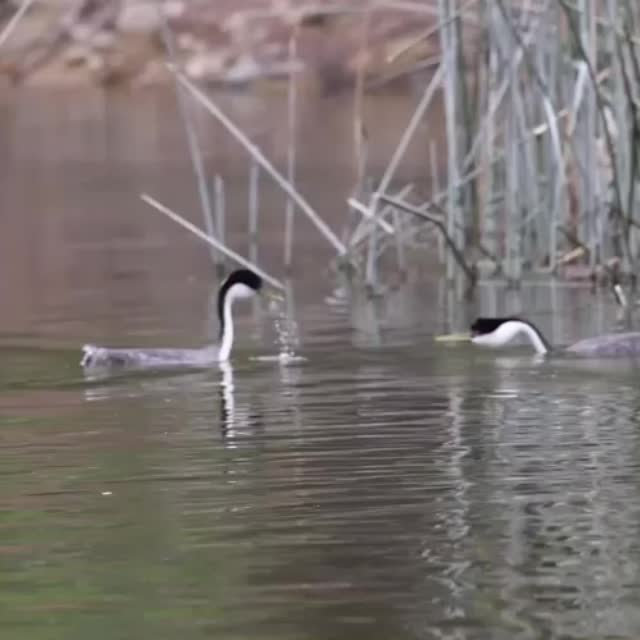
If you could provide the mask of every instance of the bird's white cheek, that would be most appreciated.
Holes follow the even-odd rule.
[[[256,292],[251,288],[241,283],[237,283],[232,287],[230,292],[233,299],[247,299],[252,297]]]

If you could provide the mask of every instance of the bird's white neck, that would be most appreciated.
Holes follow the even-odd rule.
[[[506,345],[518,336],[525,335],[538,354],[547,354],[549,349],[539,332],[533,327],[525,322],[517,320],[509,320],[500,325],[497,329],[490,333],[472,337],[472,343],[495,347],[500,347]]]
[[[255,293],[255,291],[243,283],[236,283],[221,294],[219,294],[218,305],[219,320],[221,328],[220,344],[218,354],[218,360],[223,362],[229,359],[233,344],[234,336],[234,329],[232,317],[232,308],[233,302],[237,299],[246,299],[252,297]]]
[[[223,309],[223,319],[222,332],[218,357],[220,361],[227,361],[229,358],[233,344],[234,336],[234,329],[231,309],[233,301],[233,296],[231,292],[224,300]]]

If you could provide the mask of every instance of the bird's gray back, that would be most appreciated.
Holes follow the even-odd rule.
[[[628,332],[605,335],[582,340],[568,347],[566,350],[569,353],[581,356],[608,357],[619,357],[640,356],[640,332]]]
[[[86,368],[131,368],[138,369],[176,367],[206,367],[216,362],[218,358],[218,347],[214,345],[198,349],[172,349],[168,348],[154,349],[130,349],[108,348],[91,345],[86,345],[83,349],[83,357],[80,365]]]

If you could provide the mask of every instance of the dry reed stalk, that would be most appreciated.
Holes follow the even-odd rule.
[[[198,237],[239,264],[254,271],[270,284],[276,288],[283,290],[285,289],[284,285],[279,281],[268,274],[259,267],[224,245],[215,238],[207,235],[204,231],[187,220],[152,197],[147,194],[141,194],[140,198],[146,203]]]
[[[388,205],[382,208],[378,216],[372,218],[371,210],[361,202],[349,197],[348,201],[349,205],[368,219],[374,224],[379,226],[385,233],[386,236],[397,236],[397,229],[388,222],[385,218],[395,212],[394,208]],[[411,184],[407,184],[395,193],[393,197],[398,198],[405,198],[415,187]],[[351,251],[357,251],[362,244],[368,239],[368,235],[362,235],[356,245],[352,241],[349,246]]]
[[[259,182],[260,172],[259,167],[256,162],[251,161],[249,172],[248,219],[249,255],[251,261],[256,262],[258,250],[258,226],[259,204]]]
[[[464,273],[468,280],[470,285],[476,284],[476,275],[473,270],[467,263],[461,250],[457,247],[453,238],[448,232],[447,227],[439,217],[431,215],[413,206],[386,195],[380,195],[379,199],[401,211],[405,212],[419,218],[436,226],[444,237],[446,244],[455,260]]]
[[[364,119],[364,102],[366,67],[365,60],[368,42],[371,12],[367,11],[361,26],[359,47],[360,57],[356,71],[353,102],[353,133],[355,173],[354,184],[351,191],[353,198],[365,200],[365,182],[367,171],[369,145],[368,134]],[[353,236],[350,232],[353,220],[351,209],[346,219],[343,234],[344,241],[350,248],[354,246],[352,242]],[[362,208],[355,209],[370,219],[376,220],[374,216],[365,214]]]
[[[351,197],[346,200],[350,207],[372,222],[373,224],[377,225],[386,233],[390,235],[395,233],[394,227],[384,220],[382,215],[377,217],[372,215],[371,210],[363,203],[353,197]],[[355,246],[352,242],[350,246]]]
[[[623,260],[628,264],[629,259],[628,228],[625,218],[622,194],[619,161],[610,126],[605,114],[606,104],[598,83],[595,69],[584,47],[579,31],[576,26],[572,14],[572,9],[565,0],[557,0],[565,13],[567,22],[581,58],[586,63],[594,92],[604,134],[613,174],[614,212],[623,229],[623,239],[622,246]]]
[[[226,227],[226,205],[225,196],[224,181],[221,176],[216,174],[214,177],[213,189],[214,187],[214,202],[218,235],[219,241],[223,244],[225,244]]]
[[[329,241],[340,256],[347,256],[347,247],[339,240],[335,234],[313,209],[311,206],[279,172],[260,150],[247,136],[218,106],[177,69],[170,67],[178,80],[204,108],[218,120],[227,130],[245,149],[254,159],[275,181],[295,203],[300,210],[305,213],[327,241]]]
[[[0,33],[0,48],[3,46],[15,29],[22,18],[35,0],[23,0],[22,4],[18,8],[14,14],[4,27]]]
[[[353,123],[352,127],[353,141],[353,154],[354,172],[353,185],[350,191],[352,198],[359,200],[365,200],[365,181],[367,172],[369,145],[368,132],[364,120],[365,65],[364,60],[367,45],[371,12],[366,10],[364,19],[359,30],[359,53],[357,60],[353,98]],[[341,237],[352,252],[353,246],[351,242],[353,235],[352,231],[355,219],[362,225],[362,219],[354,217],[354,210],[366,215],[361,207],[351,207],[347,212],[343,225]]]
[[[296,23],[289,38],[288,53],[291,71],[289,75],[288,90],[288,139],[287,162],[287,180],[293,187],[295,184],[295,174],[297,139],[296,133],[297,125],[297,86],[294,65],[297,55],[298,24]],[[285,269],[290,270],[292,265],[293,255],[294,229],[294,220],[295,204],[290,197],[286,200],[285,223],[284,260]]]
[[[459,173],[458,156],[458,100],[457,93],[458,81],[457,74],[458,68],[457,61],[458,49],[456,28],[450,21],[450,17],[455,13],[454,0],[439,0],[440,21],[445,25],[440,32],[443,61],[443,75],[442,82],[444,95],[445,115],[445,124],[447,145],[447,237],[450,248],[456,246],[459,234],[456,228],[460,214],[459,204],[459,192],[455,186],[458,182]],[[455,271],[456,261],[460,265],[460,260],[454,260],[455,255],[454,251],[449,251],[446,257],[446,277],[449,282],[455,281]]]
[[[479,127],[470,150],[462,163],[462,167],[466,170],[480,149],[484,139],[486,127],[493,121],[502,102],[507,94],[509,86],[510,69],[504,69],[504,78],[496,90],[493,85],[493,79],[499,76],[499,69],[496,50],[498,33],[495,23],[497,19],[498,11],[497,6],[490,4],[489,9],[489,30],[488,35],[490,47],[489,59],[490,74],[486,81],[490,83],[491,96],[489,103],[489,107]],[[535,41],[539,29],[543,24],[541,19],[524,36],[518,46],[505,61],[508,66],[519,67],[524,57],[524,49]],[[490,140],[489,136],[485,136]]]
[[[430,140],[429,143],[430,168],[431,178],[431,199],[435,200],[439,197],[446,197],[446,191],[441,192],[437,149],[435,140]],[[440,264],[444,264],[446,259],[446,249],[443,235],[439,233],[437,237],[438,257]]]
[[[377,202],[386,191],[405,152],[414,135],[416,130],[428,108],[443,77],[443,68],[442,63],[429,82],[422,97],[402,135],[400,140],[388,165],[379,183],[377,190],[373,195],[369,207],[371,211],[371,216],[377,216]],[[356,229],[350,242],[351,245],[358,244],[372,227],[370,223],[363,221]]]
[[[518,285],[522,277],[522,266],[520,240],[521,236],[521,229],[520,220],[522,209],[522,195],[520,191],[520,153],[516,143],[519,136],[517,111],[520,100],[518,81],[518,76],[513,67],[510,67],[509,94],[510,99],[506,129],[506,141],[507,151],[505,167],[506,171],[505,215],[505,254],[504,273],[509,283]],[[510,6],[508,18],[513,20],[512,6]],[[504,43],[505,48],[509,47],[509,43]]]
[[[202,213],[208,236],[215,236],[216,232],[212,212],[209,189],[207,183],[203,157],[197,137],[194,124],[189,113],[189,109],[183,89],[176,80],[176,91],[180,115],[184,125],[191,162],[196,178]],[[173,66],[177,65],[177,59],[175,41],[166,16],[160,4],[157,4],[157,11],[160,17],[161,31],[162,37],[169,61]],[[211,258],[214,264],[220,269],[221,261],[215,249],[210,248]]]
[[[377,259],[379,245],[378,238],[378,234],[379,226],[374,224],[368,236],[367,249],[367,256],[365,272],[365,281],[370,288],[375,292],[377,287]],[[372,192],[372,180],[367,180],[366,191],[362,194],[365,196]]]
[[[597,111],[596,98],[593,87],[589,87],[584,96],[585,105],[583,123],[583,134],[576,141],[583,139],[584,167],[584,176],[582,184],[581,210],[583,214],[582,227],[581,231],[584,242],[589,248],[588,257],[593,270],[598,252],[594,221],[597,209],[596,186],[600,179],[598,173],[596,141],[597,121]],[[587,51],[592,65],[597,66],[596,62],[598,37],[596,25],[597,9],[590,0],[583,0],[583,18],[580,23],[583,37],[587,43]],[[588,71],[586,65],[581,66],[582,83],[587,87]]]

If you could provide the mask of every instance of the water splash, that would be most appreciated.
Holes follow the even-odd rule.
[[[300,356],[295,353],[295,349],[299,346],[299,335],[297,322],[295,320],[292,313],[288,313],[287,305],[285,300],[272,299],[269,303],[268,311],[274,320],[274,326],[276,334],[275,343],[278,352],[276,355],[258,356],[252,359],[263,362],[278,362],[284,365],[307,361],[305,357]]]

